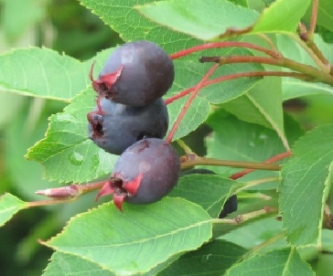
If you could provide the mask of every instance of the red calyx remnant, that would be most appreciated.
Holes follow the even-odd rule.
[[[87,118],[91,125],[93,129],[93,131],[89,138],[92,139],[103,136],[103,124],[102,126],[103,120],[103,116],[104,112],[100,112],[98,109],[98,111],[94,111],[90,112],[87,114]]]
[[[114,72],[106,75],[100,76],[99,77],[96,81],[93,77],[93,73],[95,62],[94,62],[91,67],[89,75],[90,80],[92,81],[92,85],[94,89],[98,94],[97,105],[99,105],[99,98],[104,96],[104,97],[112,99],[112,87],[116,82],[119,78],[122,72],[124,66],[122,65]]]
[[[100,197],[108,195],[113,194],[113,199],[114,203],[119,210],[122,211],[122,205],[124,200],[125,202],[127,198],[133,196],[137,193],[138,190],[143,177],[143,173],[139,173],[137,177],[132,180],[127,182],[123,180],[120,178],[121,176],[116,174],[111,177],[104,185],[99,192],[96,198],[96,202]]]

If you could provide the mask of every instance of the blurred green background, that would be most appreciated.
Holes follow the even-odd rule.
[[[0,55],[14,48],[35,46],[51,48],[80,60],[85,60],[93,56],[99,51],[116,45],[122,42],[118,35],[107,26],[96,16],[77,2],[72,0],[0,0]],[[43,180],[43,168],[38,164],[24,159],[27,149],[44,136],[48,123],[47,117],[62,110],[66,103],[27,97],[7,91],[0,87],[0,193],[9,192],[14,194],[26,201],[41,200],[40,196],[35,196],[34,191],[56,186],[58,184]],[[39,244],[38,239],[47,239],[60,231],[70,217],[79,212],[86,210],[94,204],[94,195],[86,195],[77,202],[70,204],[25,210],[19,213],[0,230],[0,276],[14,275],[41,275],[51,255],[52,251]],[[290,101],[285,103],[285,110],[296,118],[304,128],[309,129],[321,123],[333,122],[333,97],[326,95],[318,95]],[[210,130],[204,126],[195,133],[185,139],[188,144],[200,154],[204,154],[202,137]],[[332,260],[326,256],[321,260],[322,264],[314,262],[320,269],[327,266],[327,259]]]
[[[118,35],[107,26],[96,16],[76,1],[70,0],[0,0],[0,55],[15,48],[35,46],[51,48],[80,60],[89,59],[99,51],[116,45],[122,42]],[[48,125],[48,117],[64,108],[66,103],[22,96],[7,91],[0,86],[0,193],[9,192],[14,194],[26,201],[42,200],[43,198],[34,194],[35,190],[55,187],[59,184],[43,180],[43,169],[38,163],[28,161],[24,159],[27,149],[43,138]],[[69,218],[76,213],[86,210],[94,204],[94,195],[87,195],[77,202],[70,204],[25,210],[19,213],[0,230],[0,276],[11,275],[41,275],[51,255],[52,251],[39,244],[38,239],[46,239],[58,233]]]

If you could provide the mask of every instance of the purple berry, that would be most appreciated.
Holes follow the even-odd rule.
[[[157,138],[163,138],[167,131],[168,127],[168,111],[162,99],[159,99],[149,105],[142,107],[138,107],[128,106],[113,102],[103,97],[99,102],[101,110],[97,107],[87,115],[89,123],[88,125],[89,137],[98,146],[110,153],[115,154],[120,154],[127,148],[139,140],[152,137]]]
[[[102,188],[97,197],[112,194],[115,205],[121,210],[123,201],[136,204],[146,204],[158,201],[172,190],[176,184],[178,180],[180,172],[180,160],[178,155],[171,145],[160,139],[154,138],[148,138],[137,142],[125,150],[119,158],[115,165],[113,173],[109,181]]]
[[[163,96],[172,85],[174,78],[174,66],[172,61],[168,54],[161,48],[157,45],[148,41],[138,41],[127,43],[117,48],[111,55],[106,62],[97,80],[93,80],[92,75],[93,66],[90,75],[94,88],[99,95],[111,99],[116,102],[132,106],[143,106],[148,104]]]

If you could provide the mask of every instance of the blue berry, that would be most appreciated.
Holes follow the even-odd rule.
[[[99,95],[110,99],[116,102],[132,106],[143,106],[148,104],[163,96],[172,85],[174,78],[174,66],[172,60],[164,50],[154,43],[147,41],[138,41],[127,43],[117,48],[109,57],[99,75],[98,80],[93,80],[92,75],[92,71],[90,76],[92,80],[94,88]]]
[[[114,154],[120,154],[127,148],[139,140],[150,137],[163,138],[167,131],[168,127],[168,111],[162,99],[158,99],[149,105],[142,107],[138,107],[128,106],[111,101],[105,98],[98,99],[100,108],[97,107],[87,115],[89,123],[88,126],[89,138],[92,139],[95,144],[108,152]]]
[[[113,199],[116,206],[121,210],[123,201],[135,204],[146,204],[158,201],[172,190],[176,184],[178,180],[180,172],[180,160],[178,155],[171,145],[160,139],[154,138],[148,138],[137,142],[125,150],[119,158],[114,167],[114,170],[109,181],[103,187],[99,193],[98,197],[110,194],[113,194]]]

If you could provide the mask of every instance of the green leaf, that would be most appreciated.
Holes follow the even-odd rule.
[[[307,82],[291,78],[282,78],[282,93],[283,100],[286,100],[307,95],[324,94],[333,94],[333,90],[332,86],[318,82]],[[306,53],[304,49],[300,47],[298,43],[291,36],[281,35],[277,35],[277,47],[284,57],[289,58],[296,61],[301,63],[310,65],[314,67],[317,67],[312,58]],[[332,63],[333,61],[333,50],[331,44],[325,43],[319,35],[315,35],[314,40],[318,47],[326,58]]]
[[[247,0],[231,0],[228,2],[232,2],[240,6],[247,7],[248,7],[248,3]]]
[[[324,205],[331,182],[331,164],[333,160],[333,124],[319,127],[309,132],[294,144],[292,157],[282,167],[282,179],[279,187],[280,195],[279,201],[283,224],[287,232],[288,241],[294,245],[306,245],[310,244],[321,245],[321,233]]]
[[[295,33],[299,22],[310,4],[310,0],[297,0],[293,1],[285,0],[280,0],[276,1],[263,11],[259,18],[257,12],[237,5],[228,1],[218,0],[211,0],[203,2],[199,0],[191,1],[190,7],[187,0],[174,0],[172,1],[163,1],[148,4],[137,7],[141,13],[153,21],[168,27],[173,30],[185,33],[202,40],[210,40],[216,38],[228,32],[228,30],[245,30],[252,27],[250,31],[255,33],[270,32],[290,32]]]
[[[333,42],[333,31],[331,31],[325,28],[318,25],[317,24],[316,29],[318,34],[322,37],[323,41],[326,41],[324,42],[332,44]]]
[[[45,170],[45,178],[52,180],[57,180],[60,182],[77,182],[82,183],[110,173],[118,156],[112,155],[97,147],[88,137],[88,125],[86,117],[87,113],[91,111],[95,105],[95,94],[90,87],[73,99],[72,103],[65,108],[63,112],[50,116],[50,124],[45,138],[30,148],[27,154],[28,159],[37,161],[43,165]]]
[[[203,209],[209,213],[213,218],[218,216],[222,209],[225,202],[233,193],[240,185],[235,181],[215,175],[204,175],[196,174],[194,175],[185,175],[181,177],[177,185],[169,195],[173,197],[182,197],[203,207]]]
[[[80,0],[81,3],[97,15],[108,25],[114,30],[120,34],[124,41],[147,40],[152,41],[157,43],[170,53],[193,46],[199,43],[198,40],[194,39],[189,36],[182,34],[173,32],[164,27],[158,26],[150,21],[140,14],[133,6],[154,2],[151,0],[138,0],[134,1],[126,0],[110,0],[106,2],[91,0]]]
[[[331,229],[323,229],[322,236],[323,243],[323,247],[318,249],[321,250],[332,251],[333,249],[333,238],[331,234],[332,234]],[[332,190],[331,192],[333,192]]]
[[[276,214],[272,213],[267,213],[259,216],[256,216],[248,220],[244,221],[240,224],[218,223],[218,222],[213,225],[213,237],[217,238],[221,238],[222,236],[230,241],[241,246],[250,248],[257,245],[261,241],[265,241],[272,236],[276,232],[272,231],[270,223],[268,223],[268,226],[265,230],[265,227],[258,227],[254,226],[258,232],[252,234],[252,227],[249,225],[256,224],[265,225],[266,222],[273,219],[276,220]],[[264,200],[256,198],[248,198],[242,196],[242,194],[238,194],[238,210],[228,215],[228,218],[234,219],[241,215],[253,212],[267,208],[278,209],[278,204],[277,199],[273,197],[267,200]],[[246,233],[243,237],[231,235],[235,231],[242,235]],[[252,238],[255,240],[246,240],[243,245],[242,242],[246,239],[245,237]],[[245,228],[244,232],[239,230]]]
[[[6,193],[0,197],[0,226],[2,226],[9,220],[19,211],[27,207],[27,203],[8,193]]]
[[[0,55],[0,62],[2,65],[0,69],[0,85],[8,89],[21,94],[64,101],[68,101],[78,93],[86,88],[89,82],[88,77],[90,63],[82,63],[70,57],[59,54],[51,49],[43,48],[28,48],[26,49],[17,49]]]
[[[116,275],[108,271],[103,269],[96,264],[76,256],[59,252],[55,252],[51,257],[51,261],[46,268],[42,276],[71,276],[75,275],[86,276],[112,276]]]
[[[208,101],[200,97],[196,97],[185,115],[178,128],[173,138],[173,142],[174,141],[185,136],[196,129],[198,127],[205,121],[208,116],[210,112],[210,107]],[[182,108],[183,108],[188,97],[185,97],[172,103],[168,105],[169,119],[169,132],[173,126]]]
[[[261,126],[244,122],[239,120],[232,116],[225,116],[221,110],[219,110],[208,119],[207,123],[214,131],[212,135],[206,138],[207,152],[207,157],[228,160],[256,162],[261,162],[266,160],[277,154],[281,153],[285,151],[279,138],[275,132],[271,130]],[[278,177],[278,173],[273,171],[256,171],[241,179],[245,181],[256,179],[270,177]],[[231,168],[219,166],[210,167],[210,169],[227,177],[236,172],[240,171],[240,169]],[[269,189],[273,188],[270,184]],[[273,187],[277,184],[273,183]]]
[[[204,245],[199,249],[193,252],[190,252],[185,254],[158,275],[160,276],[179,275],[188,275],[197,276],[201,275],[218,276],[223,275],[225,271],[239,260],[246,251],[245,249],[232,243],[222,240],[216,240]]]
[[[245,248],[251,248],[256,246],[279,234],[283,231],[281,222],[276,219],[276,217],[270,217],[259,220],[249,223],[249,224],[238,227],[229,233],[223,235],[223,239],[236,244]],[[283,248],[287,246],[285,239],[282,239],[268,246],[261,250],[267,251],[271,251],[272,249]],[[244,211],[239,210],[243,213]],[[251,203],[247,205],[251,205]]]
[[[290,32],[295,33],[297,29],[298,24],[305,13],[311,2],[311,0],[292,0],[294,1],[286,0],[278,0],[273,3],[267,8],[263,11],[258,21],[254,26],[253,32]]]
[[[177,31],[185,33],[202,40],[209,40],[217,37],[227,32],[229,29],[238,30],[244,29],[253,24],[258,17],[258,13],[254,11],[224,0],[208,0],[204,1],[198,0],[192,0],[190,6],[187,0],[174,0],[172,1],[161,1],[137,7],[140,12],[153,21]]]
[[[304,262],[300,257],[298,252],[293,248],[287,249],[273,251],[265,254],[256,255],[237,264],[229,269],[225,275],[228,276],[237,276],[242,275],[251,276],[251,275],[255,276],[259,275],[276,276],[296,275],[313,276],[315,275],[311,269],[310,265]]]
[[[283,100],[287,100],[300,97],[309,95],[322,94],[328,94],[333,95],[333,87],[327,84],[322,83],[306,82],[300,80],[289,78],[285,78],[282,83],[283,87]]]
[[[201,96],[208,100],[210,103],[217,104],[225,103],[235,99],[241,96],[254,87],[259,83],[263,81],[261,78],[257,77],[249,78],[245,77],[221,82],[205,87],[200,91],[199,96]],[[231,65],[223,66],[217,69],[215,74],[210,79],[215,79],[225,77],[223,76],[228,76],[242,72],[262,71],[265,69],[259,64],[233,64]],[[221,52],[223,51],[216,51],[216,55],[252,55],[249,51],[243,49],[243,50],[233,48],[232,50]]]
[[[242,120],[253,123],[259,124],[272,129],[276,131],[286,149],[289,149],[288,142],[284,132],[283,115],[281,93],[281,79],[272,80],[266,78],[241,97],[238,98],[223,105],[226,110],[235,115]]]
[[[96,209],[73,218],[61,233],[44,244],[60,252],[72,254],[93,262],[118,275],[125,274],[143,273],[148,271],[176,254],[196,249],[211,238],[212,232],[211,220],[208,214],[199,206],[179,198],[164,198],[163,200],[154,204],[144,205],[135,205],[125,204],[123,213],[119,212],[112,203],[103,205]]]

